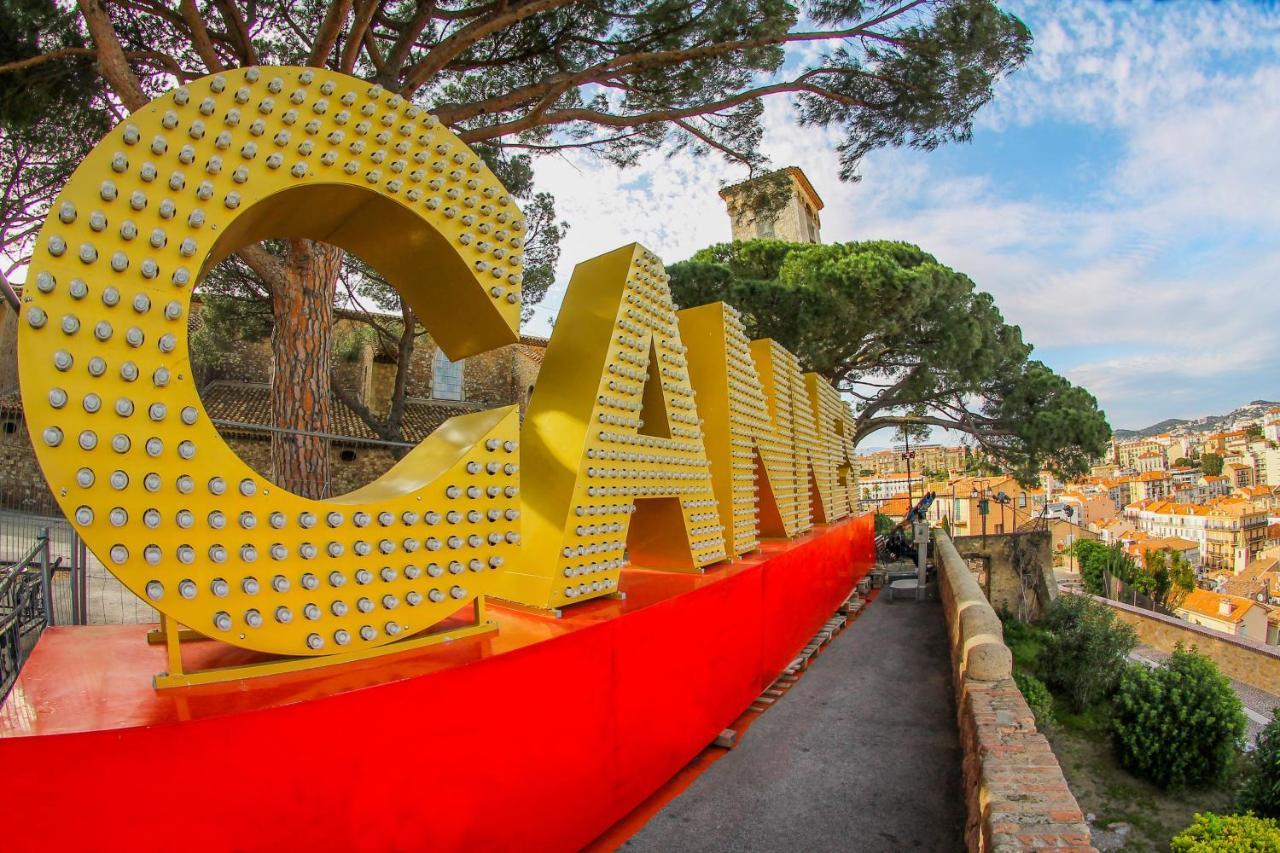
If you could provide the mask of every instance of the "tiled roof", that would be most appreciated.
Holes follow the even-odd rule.
[[[885,501],[880,505],[878,511],[882,514],[892,517],[904,517],[914,503],[904,496],[898,496]]]
[[[547,341],[543,339],[526,336],[521,336],[520,343],[516,345],[516,351],[523,356],[537,364],[541,365],[545,357],[547,345]]]
[[[221,431],[239,434],[268,435],[268,431],[254,428],[271,424],[270,386],[263,384],[216,382],[209,385],[202,394],[202,401],[210,417],[215,420],[232,421],[252,425],[244,428],[220,426]],[[418,442],[430,434],[449,418],[476,411],[476,407],[458,403],[448,404],[427,400],[411,399],[406,402],[403,430],[406,443]],[[366,425],[354,411],[334,396],[332,400],[330,433],[349,437],[354,444],[379,439],[378,435]]]
[[[1245,597],[1253,597],[1265,588],[1269,592],[1273,587],[1278,560],[1274,558],[1256,560],[1246,566],[1240,573],[1229,576],[1224,584],[1224,591],[1230,594]]]
[[[1189,593],[1179,609],[1190,611],[1199,615],[1226,622],[1239,623],[1250,609],[1256,605],[1248,599],[1238,596],[1211,592],[1203,589],[1195,589]],[[1228,602],[1228,614],[1220,613],[1220,606],[1223,601]]]

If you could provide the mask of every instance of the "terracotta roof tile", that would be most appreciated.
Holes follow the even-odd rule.
[[[1239,623],[1250,609],[1256,605],[1248,599],[1238,596],[1213,592],[1201,589],[1196,589],[1189,593],[1179,609],[1187,610],[1212,619],[1234,623]],[[1223,600],[1228,603],[1228,613],[1224,615],[1219,611]]]
[[[268,431],[257,428],[271,425],[270,388],[263,384],[216,382],[207,387],[202,394],[202,401],[210,417],[215,420],[234,421],[248,425],[244,427],[219,426],[220,430],[235,434],[268,435]],[[451,417],[476,411],[476,407],[463,404],[444,404],[432,401],[410,399],[406,404],[404,419],[405,440],[410,443],[421,441]],[[364,423],[354,411],[334,396],[332,400],[330,433],[349,437],[353,443],[358,443],[378,440],[378,435]]]

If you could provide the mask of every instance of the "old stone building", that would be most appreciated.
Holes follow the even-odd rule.
[[[825,206],[801,169],[792,166],[743,182],[725,187],[718,193],[725,202],[731,220],[732,238],[736,240],[771,238],[792,242],[817,244],[821,242],[819,212]]]
[[[417,339],[409,367],[403,429],[407,446],[421,441],[451,416],[517,403],[524,412],[542,361],[547,340],[525,336],[518,343],[452,363],[425,332]],[[240,342],[232,349],[201,360],[201,398],[208,414],[232,449],[250,466],[270,479],[272,357],[269,340]],[[16,318],[7,305],[0,301],[0,507],[43,512],[57,511],[32,452],[22,411],[16,371]],[[335,395],[332,401],[330,494],[343,494],[369,482],[392,465],[404,447],[381,441],[377,433]],[[389,410],[397,367],[382,357],[370,343],[335,354],[333,365],[334,383],[381,417]],[[363,323],[340,312],[334,325],[335,339],[354,336]],[[196,299],[188,328],[194,333],[201,325],[202,304]]]

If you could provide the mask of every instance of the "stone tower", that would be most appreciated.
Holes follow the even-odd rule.
[[[801,169],[792,166],[723,188],[719,194],[726,204],[731,222],[733,240],[746,240],[758,238],[774,238],[790,242],[821,243],[819,211],[825,206]],[[775,210],[771,215],[762,211]]]

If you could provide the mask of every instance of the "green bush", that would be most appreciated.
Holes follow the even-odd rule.
[[[1256,748],[1250,756],[1248,764],[1248,775],[1238,795],[1238,806],[1241,811],[1248,811],[1265,817],[1280,818],[1280,707],[1273,711],[1273,717],[1256,739]]]
[[[1137,644],[1137,637],[1132,627],[1117,620],[1114,610],[1107,605],[1083,596],[1063,594],[1057,597],[1048,609],[1044,621],[1045,634],[1043,651],[1039,657],[1040,674],[1079,713],[1113,692],[1127,666],[1127,657]]]
[[[1013,677],[1016,684],[1034,715],[1038,729],[1043,730],[1054,723],[1053,698],[1050,692],[1043,682],[1031,674],[1024,672],[1016,672]]]
[[[1238,851],[1280,851],[1280,829],[1275,820],[1247,815],[1218,815],[1210,813],[1197,813],[1193,824],[1174,837],[1169,844],[1173,853],[1234,853]]]
[[[1008,613],[1001,613],[1000,617],[1002,621],[1004,642],[1011,652],[1016,670],[1038,675],[1040,671],[1040,659],[1046,634],[1044,629],[1020,620]]]
[[[878,536],[888,534],[895,527],[895,523],[892,518],[882,513],[876,513],[874,517],[874,534]]]
[[[1155,670],[1135,663],[1124,673],[1113,701],[1112,715],[1113,743],[1119,762],[1132,773],[1163,787],[1200,786],[1223,781],[1232,767],[1246,731],[1246,721],[1240,700],[1228,681],[1209,658],[1178,646],[1171,657]]]

